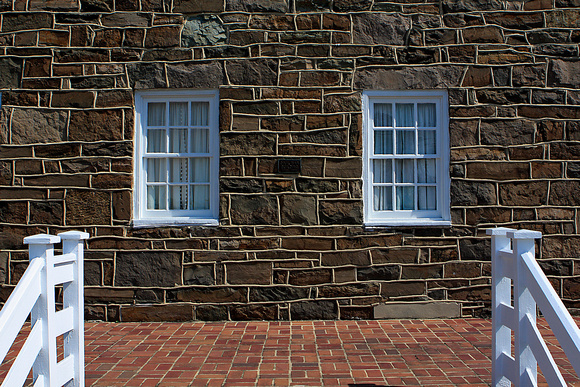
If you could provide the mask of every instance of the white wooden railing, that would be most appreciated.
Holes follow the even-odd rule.
[[[566,386],[565,382],[536,325],[537,307],[542,312],[577,374],[580,375],[580,331],[535,259],[535,239],[541,238],[541,232],[501,228],[487,230],[487,234],[492,236],[492,386],[510,386],[512,382],[516,386],[536,386],[538,363],[546,380],[550,386]],[[512,356],[512,330],[514,338],[514,356]]]
[[[0,387],[23,386],[32,367],[33,371],[33,387],[71,386],[84,387],[84,305],[83,282],[83,240],[90,236],[85,232],[69,231],[57,235],[40,234],[24,238],[24,243],[29,245],[29,254],[30,264],[0,312],[0,362],[1,364],[29,315],[31,316],[31,330],[26,340]],[[63,284],[63,309],[56,312],[55,299],[55,286]],[[57,362],[57,337],[63,335],[63,360]],[[54,255],[54,244],[62,241],[63,255]]]

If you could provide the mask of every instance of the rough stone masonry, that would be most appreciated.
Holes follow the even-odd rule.
[[[490,313],[490,245],[484,231],[487,227],[506,226],[539,230],[545,235],[537,247],[541,264],[568,308],[580,308],[580,3],[576,0],[489,1],[485,0],[0,0],[1,22],[0,43],[0,303],[6,300],[28,264],[23,236],[74,229],[90,232],[86,255],[86,318],[111,321],[188,320],[366,319],[378,317],[392,305],[420,318],[423,310],[466,316]],[[380,90],[445,89],[449,93],[452,227],[363,227],[361,91]],[[135,228],[131,226],[134,161],[134,92],[149,89],[220,89],[220,225],[209,227]],[[276,169],[278,159],[301,158],[301,174],[282,174]]]

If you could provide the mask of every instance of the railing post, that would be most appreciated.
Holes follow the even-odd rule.
[[[518,318],[518,322],[514,327],[515,343],[516,367],[518,370],[519,386],[537,386],[537,361],[529,344],[528,338],[532,337],[533,333],[530,329],[530,324],[536,326],[537,309],[535,301],[527,285],[525,264],[521,256],[525,253],[531,253],[535,258],[535,245],[534,240],[541,237],[541,233],[536,231],[519,230],[521,231],[508,232],[507,237],[512,238],[513,248],[513,253],[517,261],[516,275],[514,279],[514,305]]]
[[[55,367],[57,360],[57,355],[56,340],[51,340],[51,334],[54,330],[55,300],[55,296],[54,287],[49,280],[54,269],[54,248],[53,244],[60,242],[60,237],[47,234],[40,234],[24,238],[24,244],[29,244],[29,260],[31,261],[36,258],[40,258],[44,260],[45,264],[41,274],[41,294],[36,304],[31,312],[31,325],[33,326],[38,323],[42,324],[42,348],[33,366],[33,378],[35,382],[40,378],[39,386],[46,387],[51,386],[51,381],[54,377],[51,372]]]
[[[502,360],[504,354],[509,356],[511,353],[511,329],[502,323],[509,317],[503,315],[501,304],[511,305],[511,280],[505,276],[506,270],[506,265],[513,265],[515,262],[507,262],[498,255],[500,250],[509,250],[511,247],[511,239],[506,236],[507,232],[512,232],[516,230],[508,228],[496,228],[486,230],[487,235],[491,235],[492,273],[492,363],[492,386],[497,387],[510,386],[510,381],[503,377],[506,374],[504,368],[506,366]]]
[[[74,357],[74,381],[67,386],[72,387],[84,387],[85,383],[84,364],[84,268],[83,240],[89,238],[89,234],[84,232],[72,231],[61,233],[57,235],[62,239],[63,254],[67,254],[71,253],[75,255],[74,270],[74,281],[64,284],[63,291],[63,308],[71,307],[75,310],[74,317],[73,330],[64,335],[64,357],[71,355]]]

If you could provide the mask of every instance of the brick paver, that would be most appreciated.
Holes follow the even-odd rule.
[[[334,386],[371,387],[401,385],[419,385],[488,386],[491,380],[491,321],[484,319],[454,319],[448,320],[324,321],[266,322],[119,323],[86,323],[86,386],[93,386],[318,386]],[[580,380],[575,374],[544,321],[540,319],[539,326],[569,385],[580,385]],[[21,337],[8,357],[8,362],[0,368],[0,382],[3,378],[16,350],[21,343]]]

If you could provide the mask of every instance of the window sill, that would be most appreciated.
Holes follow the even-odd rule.
[[[390,220],[372,220],[364,222],[364,227],[410,227],[433,226],[451,226],[452,224],[450,220],[434,219],[419,219],[397,220],[394,219]]]
[[[216,219],[194,218],[152,218],[150,219],[134,219],[132,223],[133,228],[162,227],[187,226],[218,226],[220,222]]]

